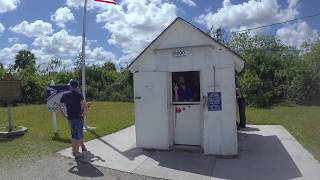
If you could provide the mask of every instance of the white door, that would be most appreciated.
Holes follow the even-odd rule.
[[[197,104],[191,103],[187,103],[185,104],[176,104],[172,107],[174,107],[175,119],[175,144],[188,145],[200,145],[201,143],[201,123],[200,118],[201,108],[199,103]]]
[[[138,147],[150,148],[167,149],[169,148],[169,143],[168,106],[168,80],[169,74],[166,72],[139,72],[134,74],[134,92],[135,114],[136,138]]]

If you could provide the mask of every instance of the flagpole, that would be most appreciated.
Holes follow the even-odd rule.
[[[85,62],[85,48],[86,44],[85,40],[86,36],[86,30],[87,12],[87,0],[84,0],[84,4],[83,21],[82,38],[82,43],[81,60],[82,58],[81,66],[82,72],[81,70],[82,76],[82,94],[85,101],[86,101],[86,83]],[[84,117],[84,129],[87,129],[86,117]]]
[[[85,61],[85,50],[86,42],[85,40],[86,36],[86,32],[87,14],[87,1],[89,0],[84,0],[84,4],[83,21],[82,38],[82,46],[81,57],[82,61],[81,65],[82,73],[81,71],[82,79],[82,94],[85,101],[86,101],[86,82]],[[95,129],[95,127],[91,127],[87,126],[87,120],[85,116],[84,118],[84,129]],[[109,2],[106,3],[110,3],[115,4],[115,2],[113,1]],[[100,0],[95,0],[98,1],[102,1]]]

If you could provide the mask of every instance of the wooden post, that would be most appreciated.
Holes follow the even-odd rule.
[[[7,131],[11,132],[13,129],[12,119],[11,106],[9,100],[7,103],[7,108],[8,122],[8,128],[9,130]]]

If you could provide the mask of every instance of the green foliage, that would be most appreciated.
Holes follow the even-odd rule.
[[[254,106],[263,107],[272,105],[273,103],[281,101],[285,96],[287,84],[287,66],[291,56],[294,51],[283,45],[275,37],[269,36],[251,36],[245,32],[241,34],[235,34],[228,45],[240,54],[245,59],[245,67],[239,78],[241,90],[245,97],[248,103]]]
[[[44,103],[45,101],[45,89],[48,84],[48,82],[46,78],[45,77],[33,72],[34,71],[29,69],[25,69],[14,75],[16,76],[15,78],[21,81],[22,91],[22,102],[29,104],[30,103]]]
[[[245,59],[245,69],[239,74],[240,88],[248,103],[253,106],[262,107],[270,106],[276,103],[289,100],[295,103],[304,104],[320,104],[320,41],[310,45],[303,51],[298,51],[298,50],[283,44],[274,36],[252,36],[247,33],[242,33],[240,34],[234,34],[228,44],[229,47],[239,53]]]
[[[291,69],[291,72],[295,74],[292,78],[289,88],[289,98],[294,101],[301,104],[320,104],[320,40],[314,44],[312,44],[309,51],[302,55],[300,59],[296,60],[294,64]]]
[[[27,68],[32,72],[34,73],[36,70],[36,66],[35,68],[36,63],[36,59],[34,54],[27,50],[20,50],[17,54],[16,56],[15,63],[13,67],[14,70],[18,71],[18,72]]]
[[[111,71],[116,71],[116,67],[115,64],[109,61],[109,62],[106,63],[102,66],[106,69],[104,70]]]
[[[26,104],[33,103],[45,103],[45,99],[46,87],[54,80],[55,84],[67,84],[70,79],[78,79],[81,83],[81,57],[80,55],[75,58],[75,66],[74,71],[61,70],[61,60],[53,57],[48,64],[44,67],[35,68],[35,56],[30,51],[22,50],[17,53],[16,58],[15,65],[5,70],[0,68],[0,78],[7,72],[11,73],[14,78],[21,81],[22,89],[22,98],[21,102]],[[133,96],[132,81],[132,75],[126,70],[117,71],[115,64],[108,62],[101,66],[94,65],[86,67],[86,75],[87,99],[91,100],[106,101],[104,100],[113,101],[131,101]]]
[[[93,65],[86,68],[87,92],[88,99],[92,99],[102,101],[108,100],[111,101],[131,101],[133,94],[132,83],[131,85],[132,77],[127,70],[123,70],[119,72],[115,71],[114,69],[110,69],[103,66],[102,67]]]

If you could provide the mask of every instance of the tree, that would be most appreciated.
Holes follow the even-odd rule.
[[[294,50],[284,45],[274,36],[253,36],[247,33],[242,33],[238,34],[234,34],[228,44],[229,47],[240,54],[245,59],[245,69],[239,74],[240,86],[241,90],[245,97],[248,103],[254,106],[262,107],[269,106],[277,102],[281,101],[285,98],[288,85],[288,75],[287,70],[293,56],[297,56]]]
[[[104,69],[108,71],[116,71],[116,65],[110,61],[106,62],[103,66]]]
[[[1,62],[0,64],[0,69],[3,70],[4,68],[3,64]]]
[[[210,36],[217,41],[223,44],[225,44],[227,41],[226,32],[225,34],[226,30],[225,32],[224,28],[221,27],[216,29],[212,26],[208,32],[206,33]]]
[[[300,104],[315,104],[319,105],[320,103],[320,45],[320,40],[319,40],[313,44],[308,45],[308,49],[305,53],[301,55],[301,57],[294,62],[290,71],[292,73],[290,81],[289,90],[289,96],[290,100]]]
[[[27,50],[20,50],[17,54],[15,59],[15,63],[13,67],[13,69],[19,72],[22,70],[27,69],[28,69],[32,72],[35,72],[36,70],[36,66],[35,68],[36,63],[36,59],[34,54]]]
[[[62,63],[63,62],[59,59],[55,57],[52,57],[50,61],[45,69],[46,72],[48,73],[53,71],[57,71],[59,67],[60,68]]]

